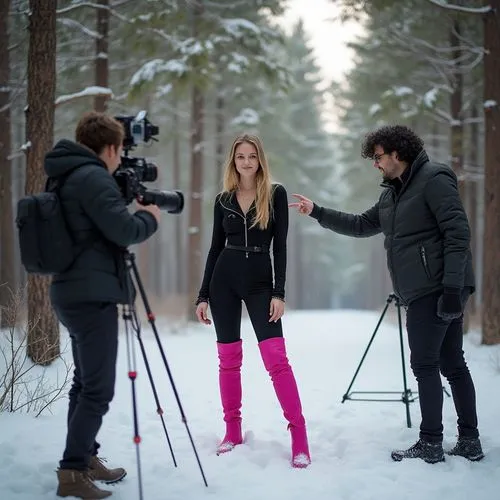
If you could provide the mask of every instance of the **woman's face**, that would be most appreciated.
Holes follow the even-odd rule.
[[[236,147],[234,155],[234,161],[236,169],[240,176],[250,178],[255,176],[259,167],[259,160],[256,147],[252,144],[247,142],[243,142]]]

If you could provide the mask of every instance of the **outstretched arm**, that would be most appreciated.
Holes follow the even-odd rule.
[[[287,206],[297,208],[300,214],[309,215],[317,220],[321,226],[343,235],[360,238],[373,236],[381,232],[378,202],[368,210],[361,214],[353,214],[342,212],[332,209],[320,207],[304,196],[299,194],[293,194],[299,201],[290,204]]]
[[[204,302],[208,302],[209,296],[209,286],[215,265],[218,258],[225,245],[226,237],[222,224],[223,212],[219,202],[220,194],[216,198],[214,205],[214,214],[212,240],[210,249],[207,256],[204,275],[201,287],[198,296],[197,303]]]

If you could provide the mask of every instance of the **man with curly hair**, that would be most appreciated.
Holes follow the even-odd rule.
[[[391,455],[396,462],[406,458],[419,458],[429,463],[444,462],[442,412],[443,394],[440,372],[449,380],[458,419],[458,441],[448,453],[476,461],[484,458],[478,431],[475,388],[463,355],[463,312],[465,304],[475,288],[475,283],[470,246],[470,229],[457,187],[457,178],[450,167],[430,161],[422,140],[408,127],[397,125],[382,127],[367,135],[362,146],[362,157],[371,159],[382,175],[384,188],[377,203],[365,212],[357,215],[320,207],[302,195],[294,195],[299,201],[288,205],[298,209],[299,213],[315,217],[321,226],[341,234],[356,237],[369,237],[380,233],[384,233],[388,267],[395,293],[407,311],[407,328],[411,357],[411,366],[418,383],[421,420],[419,441],[408,449],[393,451]]]

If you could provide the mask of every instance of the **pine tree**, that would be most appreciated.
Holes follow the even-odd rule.
[[[484,246],[483,291],[483,313],[482,332],[483,344],[495,344],[500,343],[500,197],[500,156],[498,146],[500,142],[500,38],[499,34],[500,20],[500,0],[491,0],[487,3],[492,8],[485,16],[484,41],[485,51],[484,74],[484,82],[485,142],[485,223]]]
[[[9,49],[9,17],[10,0],[0,0],[0,241],[0,328],[12,327],[15,320],[8,312],[13,297],[16,292],[14,250],[14,239],[12,185],[12,168],[10,156],[12,147],[11,128],[11,79]]]
[[[56,6],[52,0],[30,0],[30,36],[28,58],[28,87],[26,115],[26,137],[29,142],[27,153],[26,195],[44,190],[45,178],[43,170],[43,158],[53,143],[56,66]],[[28,356],[36,363],[44,365],[49,364],[60,354],[59,326],[51,306],[49,295],[49,279],[31,274],[28,278]]]

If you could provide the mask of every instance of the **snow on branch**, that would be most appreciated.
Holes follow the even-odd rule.
[[[233,118],[230,123],[232,125],[256,126],[260,123],[260,118],[259,114],[256,110],[249,108],[245,108],[240,111],[239,115]]]
[[[465,45],[460,45],[448,47],[442,46],[441,47],[433,45],[425,40],[415,37],[411,37],[406,34],[404,35],[410,39],[410,43],[417,44],[437,53],[451,53],[459,51],[463,52],[466,51],[470,51],[476,53],[484,53],[484,48],[482,47],[469,46]]]
[[[233,8],[239,8],[245,6],[245,8],[248,4],[247,0],[234,1],[228,4],[207,0],[205,0],[204,5],[207,7],[216,7],[224,9]]]
[[[179,43],[175,36],[173,36],[167,33],[161,29],[155,28],[146,28],[148,32],[149,31],[159,36],[168,42],[171,43],[173,48],[177,50]]]
[[[483,106],[485,110],[489,110],[498,106],[499,106],[497,102],[494,100],[489,99],[491,100],[486,100],[483,105]]]
[[[58,15],[65,14],[79,8],[83,7],[87,7],[104,10],[108,10],[110,14],[124,22],[131,22],[127,18],[117,13],[113,8],[115,6],[106,6],[91,2],[79,2],[81,3],[74,4],[57,10],[56,13]]]
[[[146,62],[139,70],[134,73],[130,81],[130,86],[134,87],[145,82],[152,82],[160,73],[170,73],[178,77],[183,76],[189,69],[185,62],[180,59],[176,59],[165,61],[162,59],[154,59],[154,60]]]
[[[462,120],[462,122],[464,125],[475,124],[480,124],[484,123],[484,117],[480,116],[481,117],[469,117]]]
[[[57,21],[64,25],[68,27],[75,27],[85,34],[94,39],[101,39],[102,35],[90,29],[74,20],[67,18],[58,18]]]
[[[253,23],[245,19],[235,18],[237,19],[223,19],[220,21],[222,26],[225,31],[231,35],[236,38],[242,37],[246,33],[252,32],[254,35],[258,36],[260,33],[260,29]]]
[[[434,107],[431,112],[437,118],[443,123],[446,123],[453,127],[453,125],[454,120],[450,113],[441,109]]]
[[[483,60],[484,52],[483,47],[469,47],[466,52],[462,50],[459,56],[454,58],[444,57],[437,50],[439,47],[434,46],[419,38],[408,36],[403,36],[395,30],[389,30],[388,34],[389,38],[409,52],[414,54],[422,61],[433,67],[436,73],[440,75],[445,83],[449,84],[450,73],[462,73],[469,72]],[[422,49],[429,49],[429,53]]]
[[[439,7],[444,8],[451,10],[463,12],[473,14],[485,14],[493,10],[491,6],[489,5],[482,7],[466,7],[448,3],[444,0],[427,0],[431,3]]]
[[[112,90],[108,88],[96,86],[91,86],[84,89],[79,92],[73,94],[63,95],[58,97],[55,102],[56,107],[62,104],[65,104],[80,98],[92,96],[94,97],[101,96],[109,96],[111,99],[113,96]]]

